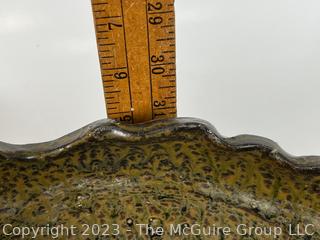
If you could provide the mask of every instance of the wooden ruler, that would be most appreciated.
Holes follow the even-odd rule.
[[[107,109],[108,117],[114,119],[124,122],[135,123],[143,122],[154,119],[176,117],[176,78],[175,55],[175,27],[174,0],[92,0],[92,5],[103,84]]]

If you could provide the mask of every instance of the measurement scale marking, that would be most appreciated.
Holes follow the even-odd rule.
[[[173,109],[176,107],[174,106],[172,107],[167,107],[159,108],[155,108],[155,110],[160,110]]]
[[[149,67],[149,71],[150,85],[151,102],[151,107],[153,104],[153,95],[152,91],[153,87],[152,78],[152,73],[150,57],[148,58]],[[148,38],[147,36],[148,44],[148,55],[150,56],[150,38],[149,23],[147,23],[147,34]],[[146,0],[146,19],[148,19],[148,7],[147,9],[148,4],[148,0]],[[154,110],[152,106],[151,110],[152,118],[154,115]]]
[[[106,68],[102,70],[116,70],[127,69],[127,67],[119,67],[117,68]]]
[[[160,88],[175,88],[177,86],[160,86]]]
[[[162,75],[162,77],[171,77],[176,75],[174,74],[170,74],[166,75]]]
[[[170,51],[166,46],[161,43],[163,41],[167,41],[171,40],[175,41],[175,39],[169,36],[168,31],[167,33],[166,28],[174,26],[174,24],[170,24],[166,23],[164,14],[168,13],[170,20],[175,19],[170,17],[170,13],[174,14],[174,11],[170,9],[171,10],[161,9],[163,10],[158,9],[158,11],[148,12],[150,16],[148,23],[148,26],[152,26],[153,30],[152,32],[154,36],[152,43],[149,43],[149,48],[153,48],[153,46],[158,46],[159,50],[160,50],[158,54],[155,54],[155,56],[161,57],[161,53],[162,54],[168,53],[165,51]],[[151,63],[151,70],[154,74],[150,73],[152,81],[155,85],[155,88],[159,89],[157,96],[153,96],[154,103],[153,106],[154,111],[157,111],[152,115],[165,117],[166,115],[170,116],[170,112],[161,112],[160,115],[158,110],[166,110],[165,105],[170,104],[169,102],[166,103],[165,95],[169,93],[161,90],[161,86],[159,77],[156,74],[161,72],[160,77],[166,74],[169,70],[163,66],[171,65],[175,66],[175,62],[158,62],[156,61]],[[157,18],[163,19],[163,23],[159,26],[155,24],[151,24],[150,20],[153,20],[157,17],[152,17],[158,14]],[[163,56],[165,60],[168,57]],[[151,57],[154,53],[150,53]],[[149,33],[149,40],[151,35]],[[164,106],[160,108],[160,106]],[[164,17],[160,16],[163,15]],[[175,115],[171,116],[174,117]],[[157,28],[160,27],[160,29]],[[157,59],[160,60],[162,59]]]
[[[118,90],[116,91],[105,91],[105,93],[111,93],[109,94],[116,93],[120,93],[122,91]]]
[[[167,25],[161,26],[161,28],[165,28],[174,27],[176,26],[172,24],[171,25]]]
[[[104,30],[97,30],[98,33],[108,33],[110,31]]]
[[[120,1],[121,9],[123,29],[124,39],[125,55],[127,67],[128,75],[128,84],[130,100],[130,107],[131,113],[132,123],[134,123],[134,120],[132,110],[133,109],[132,100],[131,86],[130,75],[128,63],[128,57],[127,52],[128,54],[127,48],[126,37],[126,33],[124,19],[123,1],[121,0]]]
[[[100,44],[100,46],[114,46],[116,44],[114,43],[110,43],[106,44]]]
[[[93,3],[94,6],[103,5],[107,5],[109,3]]]
[[[157,39],[157,41],[166,41],[175,40],[175,38],[174,37],[170,38],[172,37],[168,38],[165,38]]]
[[[153,64],[150,66],[155,66],[168,65],[173,65],[176,63],[172,62],[168,62],[170,63],[165,63]]]
[[[161,11],[156,12],[152,12],[148,14],[161,14],[172,13],[175,11],[171,10],[169,11],[163,11],[159,12]]]
[[[125,112],[121,112],[111,113],[107,113],[110,115],[123,114],[128,113],[132,113],[129,111]]]
[[[121,16],[104,16],[102,17],[98,17],[95,19],[104,19],[117,18],[121,18]]]

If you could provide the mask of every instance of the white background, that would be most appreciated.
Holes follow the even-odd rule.
[[[295,154],[320,154],[320,107],[320,13],[320,2],[316,0],[303,1],[299,0],[176,0],[177,32],[178,108],[179,116],[197,117],[210,121],[223,135],[230,136],[243,133],[257,134],[276,140],[286,150]],[[90,4],[90,0],[0,0],[0,141],[15,143],[26,143],[52,140],[94,121],[105,117],[104,101]]]

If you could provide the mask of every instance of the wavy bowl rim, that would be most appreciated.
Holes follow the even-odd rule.
[[[115,138],[122,141],[140,141],[145,138],[150,138],[155,135],[167,131],[174,133],[183,129],[201,129],[210,139],[216,143],[221,144],[233,150],[241,151],[250,150],[258,150],[266,153],[272,158],[276,160],[287,164],[294,169],[307,171],[320,172],[320,156],[295,156],[288,153],[284,150],[275,142],[270,139],[263,137],[254,135],[244,134],[231,137],[226,137],[221,135],[212,124],[204,120],[193,118],[183,117],[181,118],[176,118],[160,120],[154,120],[149,122],[133,125],[120,123],[113,120],[107,119],[98,120],[64,136],[54,140],[46,142],[30,144],[21,144],[23,145],[5,143],[0,141],[0,157],[8,160],[12,158],[27,161],[33,159],[42,159],[47,156],[53,156],[58,154],[83,142],[91,137],[98,138],[103,135],[111,138]]]

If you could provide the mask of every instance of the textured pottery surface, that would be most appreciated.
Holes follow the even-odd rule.
[[[273,236],[260,236],[256,234],[241,236],[237,234],[223,235],[221,231],[214,236],[169,235],[169,227],[175,224],[181,224],[182,228],[197,223],[204,227],[221,226],[229,226],[233,233],[240,223],[248,226],[281,227],[284,232],[276,239],[320,239],[320,160],[316,157],[294,157],[287,154],[269,139],[246,135],[230,138],[221,137],[211,125],[204,121],[184,118],[153,122],[134,126],[124,125],[108,120],[101,120],[60,139],[47,143],[19,146],[0,143],[0,228],[9,223],[15,226],[56,226],[60,224],[67,226],[73,225],[77,227],[77,236],[59,236],[59,239],[274,239]],[[315,234],[311,236],[289,236],[289,226],[300,226],[301,232],[307,224],[312,224]],[[102,229],[98,236],[81,236],[85,230],[83,224],[100,224]],[[151,231],[146,234],[140,234],[137,224],[147,224],[154,228],[160,226],[166,231],[162,236]],[[118,224],[120,232],[113,235],[114,231],[112,224]],[[22,239],[1,235],[0,239]],[[47,236],[36,239],[52,239]],[[109,224],[110,230],[103,224]]]

